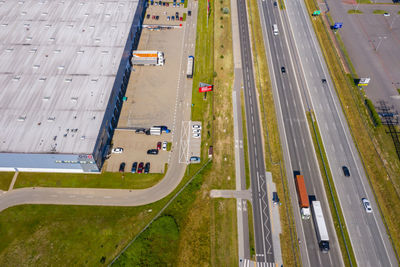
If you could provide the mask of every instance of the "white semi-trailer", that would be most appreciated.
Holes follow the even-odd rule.
[[[318,201],[312,201],[312,208],[314,224],[317,236],[317,238],[320,249],[323,253],[327,253],[329,250],[329,238],[327,229],[325,221],[322,210],[321,203]]]
[[[188,58],[187,67],[187,78],[192,78],[193,76],[193,70],[194,62],[194,58],[193,56],[189,56]]]
[[[132,57],[131,61],[132,65],[150,65],[163,66],[164,64],[164,53],[159,51],[133,51],[132,53]]]

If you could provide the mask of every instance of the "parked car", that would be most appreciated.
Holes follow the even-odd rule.
[[[285,67],[282,66],[281,68],[281,72],[284,73],[286,73]]]
[[[147,152],[147,154],[152,155],[157,155],[158,154],[158,150],[156,149],[149,149]]]
[[[193,136],[193,138],[200,138],[201,134],[199,133],[194,133]]]
[[[144,128],[139,128],[135,130],[135,133],[144,134],[146,131],[146,129]]]
[[[162,2],[162,6],[165,6],[166,3],[164,2]]]
[[[350,177],[350,173],[348,168],[346,166],[342,166],[342,171],[343,169],[344,176],[349,177]]]
[[[155,1],[154,6],[158,6],[158,3],[156,2]]]
[[[161,6],[162,5],[162,1],[160,1],[157,3]]]
[[[119,154],[123,153],[123,148],[119,147],[114,148],[112,149],[112,153]]]
[[[150,5],[154,5],[154,2],[152,1],[151,0]]]
[[[190,157],[190,162],[193,163],[200,163],[200,157],[195,156],[191,156],[193,157]]]
[[[192,133],[200,133],[200,129],[194,129],[193,128]]]
[[[176,3],[174,1],[173,6],[174,7],[176,7]]]
[[[157,150],[160,150],[161,148],[161,142],[157,142]]]
[[[183,21],[183,17],[180,17],[179,20],[182,21]]]
[[[179,20],[179,16],[177,14],[175,17],[176,20]]]
[[[191,11],[189,9],[188,14],[188,16],[191,16]]]
[[[137,173],[139,173],[139,174],[143,172],[143,168],[144,164],[143,162],[140,162],[138,166]]]
[[[180,7],[180,3],[177,3],[177,7]]]
[[[132,165],[131,171],[132,173],[136,173],[137,169],[137,167],[138,163],[136,162],[135,161]]]
[[[273,199],[273,204],[278,204],[280,202],[277,192],[273,192],[273,196],[272,201]]]
[[[157,20],[159,20],[159,16],[157,14],[156,19]]]
[[[147,14],[146,18],[149,19],[150,19],[150,14]]]
[[[147,174],[149,173],[150,169],[150,164],[148,161],[145,165],[144,169],[144,173]]]
[[[171,20],[174,21],[175,17],[173,16],[171,16]]]
[[[192,129],[201,129],[201,126],[197,124],[193,125],[192,124]]]
[[[170,19],[170,16],[167,16],[167,21],[171,20]]]
[[[179,16],[179,12],[176,12],[175,16]]]
[[[120,164],[119,171],[120,172],[124,172],[125,168],[125,164],[126,166],[125,162],[123,162]]]
[[[167,143],[169,142],[165,141],[162,143],[162,150],[165,150],[163,151],[167,150]]]
[[[362,202],[365,209],[367,213],[372,213],[372,208],[368,199],[364,198],[362,198]]]
[[[155,15],[154,16],[153,14],[152,19],[155,19]]]
[[[166,6],[169,7],[169,3],[167,1]]]

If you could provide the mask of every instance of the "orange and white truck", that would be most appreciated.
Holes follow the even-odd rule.
[[[164,53],[159,51],[141,51],[137,50],[132,52],[132,57],[131,61],[132,65],[148,65],[163,66],[164,64]]]
[[[295,181],[298,197],[302,219],[306,219],[307,220],[309,219],[311,215],[310,210],[310,205],[308,196],[303,175],[296,175]]]

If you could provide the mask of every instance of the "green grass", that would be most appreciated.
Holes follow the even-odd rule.
[[[251,185],[250,178],[249,162],[248,149],[247,130],[246,122],[245,109],[244,102],[244,98],[243,91],[241,91],[241,107],[242,119],[243,139],[243,146],[244,156],[245,168],[246,184],[246,188],[249,189]]]
[[[11,183],[12,179],[14,175],[14,172],[0,172],[0,190],[6,191],[8,190]]]
[[[183,21],[186,21],[187,13],[183,13]]]
[[[84,188],[107,188],[118,189],[116,188],[125,189],[141,189],[148,188],[158,183],[164,176],[164,174],[141,174],[104,172],[101,174],[71,174],[49,173],[19,173],[18,177],[14,186],[14,188],[30,187],[61,187]],[[126,166],[129,170],[131,166]]]
[[[187,8],[188,2],[188,0],[185,0],[184,4],[184,8]]]
[[[384,10],[383,10],[375,10],[374,9],[373,14],[383,14],[388,12]]]
[[[340,100],[342,109],[349,125],[351,134],[356,146],[367,174],[367,178],[373,190],[374,195],[378,205],[377,209],[381,214],[386,228],[395,250],[400,251],[400,210],[397,208],[400,204],[400,178],[398,174],[400,173],[400,162],[398,158],[390,136],[386,132],[386,127],[375,127],[367,109],[365,103],[365,96],[362,90],[361,92],[354,83],[354,77],[345,74],[328,34],[329,28],[320,18],[312,20],[313,25],[324,55],[329,71],[334,83],[336,92]],[[315,9],[316,3],[312,0],[306,0],[307,7],[309,11]]]
[[[397,88],[397,91],[400,95],[400,88]]]
[[[372,1],[368,0],[357,0],[357,3],[362,4],[372,4]]]
[[[342,253],[343,259],[346,266],[357,266],[353,250],[345,223],[341,207],[338,199],[337,194],[332,177],[332,174],[327,159],[325,150],[322,144],[322,140],[317,122],[313,120],[314,115],[307,111],[307,117],[310,130],[319,165],[323,179],[326,192],[333,221],[339,242]],[[339,217],[342,225],[342,230],[340,227],[339,221]],[[337,211],[335,210],[334,201],[336,205]],[[346,250],[346,245],[348,250],[348,254]]]
[[[362,11],[357,9],[358,10],[353,9],[349,9],[347,13],[350,14],[363,14],[363,12]]]
[[[281,10],[285,10],[286,9],[284,0],[279,0],[279,6]]]
[[[285,169],[281,147],[272,88],[270,80],[268,67],[266,59],[265,49],[261,40],[263,40],[257,3],[256,0],[248,1],[249,17],[251,28],[253,48],[253,55],[256,87],[260,95],[259,102],[261,113],[261,117],[263,129],[266,154],[265,158],[266,170],[272,172],[273,181],[276,185],[278,194],[283,197],[281,201],[282,207],[280,214],[280,218],[282,230],[280,237],[282,256],[285,265],[290,266],[295,266],[299,264],[300,260],[300,256],[295,225],[293,215],[287,181],[285,174]]]
[[[167,151],[171,151],[172,146],[172,142],[168,142],[167,145]]]
[[[179,243],[179,227],[172,216],[162,216],[154,221],[145,232],[140,235],[133,246],[130,246],[112,266],[173,266],[176,261],[176,255]]]

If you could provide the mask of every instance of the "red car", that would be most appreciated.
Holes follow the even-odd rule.
[[[161,142],[158,142],[157,145],[157,150],[160,150],[161,148]]]
[[[140,162],[138,168],[137,173],[142,173],[143,171],[144,163],[142,162]]]
[[[183,17],[180,17],[179,20],[182,21],[183,21]]]
[[[152,19],[155,19],[157,17],[154,15],[153,14]]]

